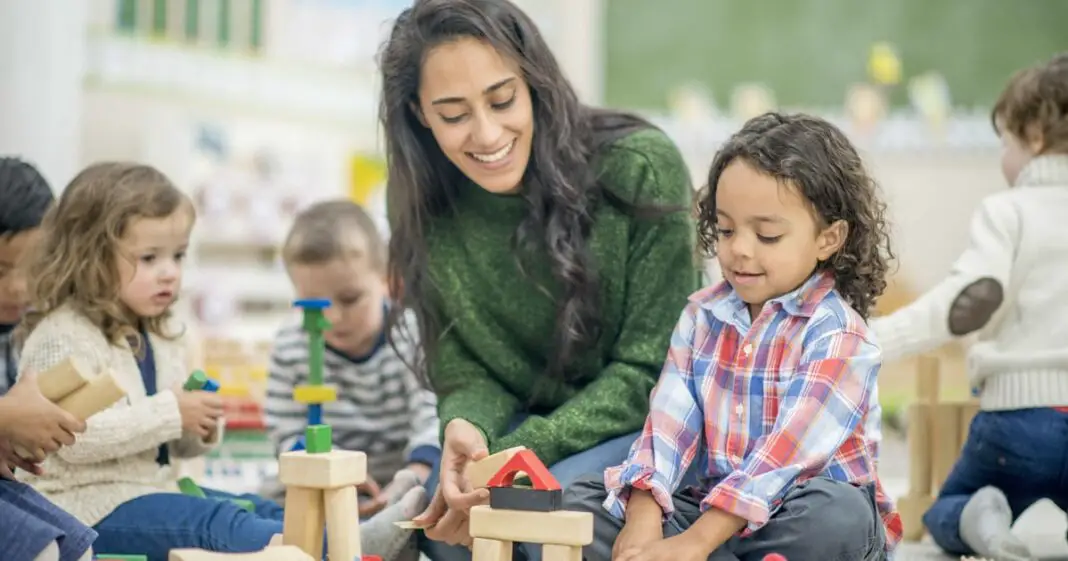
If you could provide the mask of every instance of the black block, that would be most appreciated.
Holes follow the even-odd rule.
[[[562,506],[562,490],[544,490],[520,487],[490,487],[490,506],[495,509],[499,509],[546,512],[561,510]]]

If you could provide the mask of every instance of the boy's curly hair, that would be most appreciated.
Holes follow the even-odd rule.
[[[1011,78],[992,109],[991,122],[998,134],[1007,132],[1023,142],[1040,141],[1042,153],[1068,153],[1068,52],[1063,52],[1040,64],[1020,70]]]
[[[195,213],[190,199],[175,187],[164,174],[150,166],[133,163],[105,162],[91,165],[79,173],[64,190],[56,204],[48,211],[42,224],[42,239],[34,246],[29,265],[33,309],[20,324],[16,337],[20,345],[47,314],[67,303],[100,328],[111,343],[129,342],[136,353],[141,348],[138,321],[119,299],[121,281],[118,268],[119,244],[131,222],[138,218],[166,218],[177,212],[188,212],[192,221]],[[171,339],[181,335],[166,332],[170,311],[146,320],[143,325],[149,332]]]
[[[819,269],[833,269],[837,291],[866,320],[876,300],[886,288],[889,263],[893,258],[885,205],[878,193],[878,186],[866,170],[858,153],[843,133],[836,127],[823,119],[803,114],[788,115],[776,113],[768,113],[750,120],[721,147],[713,161],[706,186],[698,196],[697,211],[699,246],[708,256],[715,256],[718,238],[716,200],[717,186],[722,173],[735,159],[742,158],[750,165],[774,178],[784,185],[797,190],[810,205],[818,221],[825,227],[841,219],[848,224],[847,238],[841,249],[828,260],[820,263]]]

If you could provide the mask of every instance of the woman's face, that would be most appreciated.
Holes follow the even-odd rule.
[[[530,157],[533,129],[532,104],[529,89],[517,64],[503,57],[489,44],[472,38],[464,38],[437,46],[428,53],[422,66],[417,112],[436,140],[443,152],[467,177],[487,191],[500,194],[517,193]]]

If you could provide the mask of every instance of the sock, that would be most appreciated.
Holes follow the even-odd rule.
[[[398,501],[411,489],[421,484],[419,477],[415,472],[406,469],[402,469],[395,474],[393,479],[388,487],[389,493],[387,505],[395,504]]]
[[[361,542],[364,555],[378,555],[385,561],[394,561],[408,543],[414,536],[414,531],[396,526],[395,522],[409,520],[424,510],[428,503],[425,489],[419,485],[410,489],[398,500],[365,522],[361,524]]]
[[[1011,533],[1012,515],[1006,496],[998,489],[988,485],[976,492],[965,505],[961,515],[959,531],[962,541],[980,556],[1006,561],[1028,561],[1032,559],[1029,549],[1020,539]]]
[[[53,541],[44,548],[33,561],[59,561],[60,557],[60,550],[57,542]]]

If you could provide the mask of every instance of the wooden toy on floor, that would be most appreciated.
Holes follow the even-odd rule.
[[[38,374],[37,382],[43,396],[83,422],[93,415],[109,407],[126,396],[126,392],[120,387],[110,373],[92,375],[87,367],[71,357]],[[41,456],[22,449],[15,450],[23,458],[38,458]]]
[[[472,561],[511,561],[513,544],[517,542],[541,544],[543,561],[582,561],[582,547],[591,543],[593,538],[593,513],[561,510],[558,497],[560,485],[531,450],[521,450],[512,455],[487,483],[491,494],[491,504],[473,507],[470,511],[469,529],[472,539]],[[532,488],[513,487],[513,482],[518,473],[525,473],[533,484]],[[494,502],[506,508],[494,507]]]
[[[217,553],[196,549],[188,549],[170,550],[168,561],[318,561],[297,547],[291,546],[270,547],[259,552],[240,554]]]
[[[897,504],[903,523],[903,537],[905,541],[913,542],[921,540],[925,532],[921,517],[933,503],[940,487],[947,478],[965,443],[971,421],[978,411],[978,406],[974,401],[946,402],[939,400],[940,378],[940,361],[937,357],[924,355],[919,358],[917,374],[917,398],[910,408],[907,433],[909,453],[909,489],[907,495],[898,499]]]

